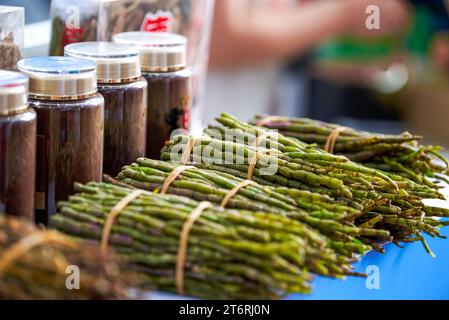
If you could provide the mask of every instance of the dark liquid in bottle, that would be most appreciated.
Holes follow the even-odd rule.
[[[104,173],[114,176],[118,174],[123,166],[133,163],[137,158],[145,156],[146,140],[147,100],[147,81],[143,79],[132,83],[125,84],[99,85],[99,91],[103,96],[105,100],[105,121],[104,144],[104,162],[103,169]]]
[[[160,159],[160,153],[166,141],[170,140],[170,136],[173,130],[181,129],[189,130],[189,122],[191,99],[191,74],[189,70],[181,70],[181,71],[169,73],[143,73],[144,78],[148,81],[148,109],[147,132],[147,144],[146,153],[148,158],[155,159]]]
[[[30,220],[34,220],[34,192],[35,170],[36,136],[36,114],[31,108],[19,114],[4,116],[0,116],[0,213],[6,213],[13,216],[22,217]]]
[[[92,98],[78,101],[66,101],[62,102],[30,100],[30,105],[37,111],[37,157],[36,180],[36,223],[48,224],[49,218],[57,212],[57,202],[65,200],[74,193],[74,182],[87,183],[93,181],[101,182],[102,174],[103,146],[104,98],[98,94]]]

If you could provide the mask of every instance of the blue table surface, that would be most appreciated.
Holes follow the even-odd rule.
[[[345,280],[340,280],[318,277],[313,283],[313,293],[309,295],[292,295],[287,299],[294,300],[394,300],[449,300],[449,240],[427,238],[426,238],[436,258],[431,257],[424,249],[421,243],[408,244],[402,249],[389,244],[384,255],[374,252],[370,253],[355,265],[356,271],[365,272],[372,266],[377,267],[379,272],[379,289],[369,289],[366,279],[362,279],[350,277]],[[445,236],[449,236],[449,231],[446,227],[442,232]]]
[[[387,245],[385,254],[372,252],[363,257],[359,263],[354,264],[355,271],[363,273],[370,273],[370,268],[375,267],[379,273],[378,289],[368,289],[373,287],[366,284],[368,279],[352,277],[343,280],[339,280],[321,277],[317,277],[312,283],[313,289],[312,294],[308,295],[293,294],[289,296],[287,300],[449,300],[449,239],[442,239],[425,236],[428,243],[436,258],[429,255],[420,242],[405,245],[403,249],[391,244]],[[159,293],[149,293],[148,299],[186,299],[183,297]],[[425,200],[426,204],[430,206],[441,207],[449,209],[449,201]],[[441,229],[442,236],[449,237],[449,226]],[[449,186],[442,191],[449,199]]]
[[[379,272],[379,289],[368,289],[366,284],[367,280],[362,278],[349,277],[344,280],[337,280],[318,276],[313,282],[313,292],[309,295],[293,294],[286,299],[291,300],[449,300],[449,240],[426,237],[427,242],[435,254],[436,258],[431,257],[425,250],[421,243],[408,244],[402,249],[393,245],[387,245],[385,254],[373,252],[364,257],[359,263],[355,264],[356,271],[366,273],[369,267],[376,266]],[[167,299],[174,300],[187,298],[169,294],[155,293],[149,293],[148,299],[163,300]],[[449,237],[449,226],[441,233]]]

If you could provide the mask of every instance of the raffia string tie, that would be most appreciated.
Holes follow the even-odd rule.
[[[181,158],[181,164],[185,165],[186,164],[189,162],[190,158],[190,156],[193,150],[195,145],[196,139],[195,137],[190,137],[189,140],[186,145]]]
[[[223,199],[220,206],[222,208],[226,208],[226,207],[229,202],[240,190],[249,185],[256,185],[256,183],[250,180],[244,180],[237,185],[231,190],[229,192]]]
[[[185,265],[187,253],[187,249],[190,231],[194,224],[200,217],[205,210],[212,207],[212,204],[209,202],[201,202],[189,215],[183,226],[179,241],[179,245],[176,262],[176,275],[175,273],[177,290],[180,295],[184,295],[184,282],[185,278],[184,274],[185,270]]]
[[[247,176],[247,180],[252,180],[253,178],[254,172],[256,168],[257,163],[262,155],[270,155],[275,153],[279,153],[279,151],[274,149],[266,149],[262,151],[261,152],[257,151],[256,152],[252,159],[251,159],[249,163]]]
[[[14,244],[5,252],[0,256],[0,278],[7,272],[10,267],[14,265],[14,263],[24,256],[34,248],[39,246],[50,245],[58,245],[69,248],[73,249],[77,249],[77,243],[71,239],[65,236],[53,231],[44,230],[42,231],[37,231],[23,238]]]
[[[347,128],[343,127],[340,126],[340,127],[335,128],[328,137],[326,141],[325,147],[324,150],[330,153],[334,153],[337,140],[339,137]]]
[[[143,194],[148,193],[143,190],[134,190],[116,204],[111,210],[108,215],[103,228],[101,242],[101,250],[102,254],[106,256],[108,254],[109,240],[113,225],[116,219],[129,204],[134,200]]]
[[[181,174],[185,171],[189,169],[193,169],[195,167],[189,166],[180,166],[173,170],[170,174],[166,179],[163,184],[161,190],[160,194],[166,194],[171,185],[179,176]]]

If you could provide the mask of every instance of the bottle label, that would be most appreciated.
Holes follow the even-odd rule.
[[[35,204],[36,210],[46,210],[46,178],[47,180],[46,173],[46,161],[45,163],[46,155],[46,141],[45,136],[41,135],[37,135],[37,141],[36,166],[37,170],[36,181]]]
[[[36,192],[35,195],[35,209],[38,210],[44,210],[46,209],[45,202],[45,193],[43,192]]]
[[[81,26],[81,15],[80,8],[75,5],[68,5],[65,10],[66,16],[64,25],[63,36],[62,42],[63,40],[63,46],[73,43],[77,43],[83,41],[83,38],[85,30]]]
[[[191,100],[190,96],[187,95],[183,97],[182,100],[181,104],[184,111],[183,112],[181,120],[182,124],[181,124],[183,129],[188,130],[189,130],[190,126],[190,112]]]
[[[174,17],[172,12],[159,10],[156,13],[152,12],[148,12],[145,16],[142,23],[141,27],[141,31],[152,32],[172,32],[173,19]]]
[[[63,41],[63,45],[65,46],[69,44],[76,43],[83,41],[83,36],[84,32],[82,28],[74,28],[65,26],[64,28]]]

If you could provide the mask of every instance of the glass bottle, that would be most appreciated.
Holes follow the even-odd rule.
[[[65,51],[66,56],[88,59],[94,61],[97,66],[97,80],[99,93],[103,95],[105,102],[104,160],[103,169],[104,173],[114,176],[118,174],[123,166],[130,164],[140,157],[145,156],[146,140],[147,82],[141,75],[139,53],[138,47],[107,42],[84,42],[66,46]]]
[[[115,35],[113,40],[117,43],[137,45],[140,49],[142,74],[148,83],[148,111],[146,156],[153,159],[159,159],[161,150],[173,131],[179,129],[189,130],[189,121],[192,98],[192,74],[187,65],[187,38],[180,35],[169,33],[137,32],[126,32]]]
[[[36,114],[34,110],[28,107],[27,100],[28,78],[22,74],[0,70],[0,213],[7,213],[7,214],[24,218],[34,221],[34,193],[35,171],[36,135]]]
[[[4,6],[0,5],[0,69],[9,70],[15,70],[17,62],[21,59],[24,41],[24,23],[25,21],[24,8],[20,7]]]
[[[102,175],[104,111],[104,99],[97,91],[95,62],[64,57],[39,57],[20,60],[18,64],[19,70],[29,76],[29,105],[37,112],[37,148],[36,193],[35,202],[37,223],[48,224],[49,218],[57,212],[57,202],[66,200],[74,191],[75,182],[84,183],[92,181],[101,181]]]

